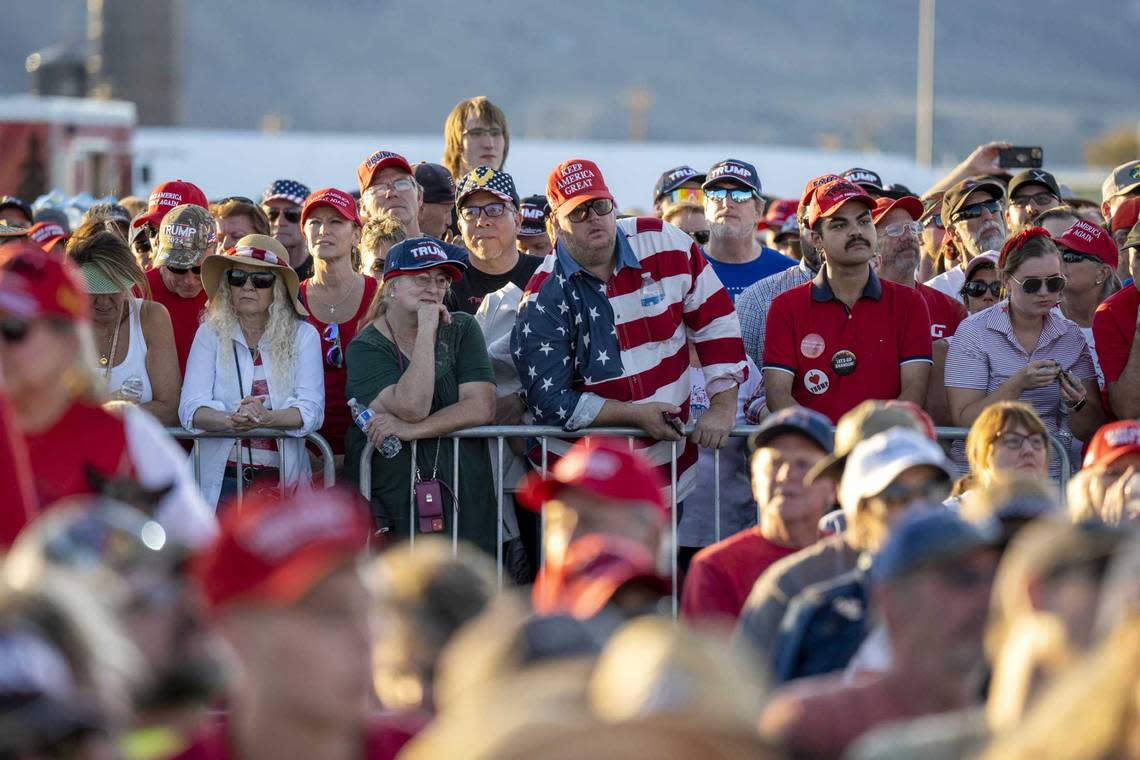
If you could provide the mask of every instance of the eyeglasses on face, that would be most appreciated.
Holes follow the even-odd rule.
[[[895,238],[901,237],[906,233],[916,236],[921,235],[923,228],[922,224],[918,222],[911,222],[907,223],[895,223],[888,225],[883,229],[883,233],[888,237]]]
[[[1042,191],[1034,194],[1020,194],[1015,196],[1011,196],[1010,201],[1012,205],[1024,207],[1032,203],[1038,206],[1046,206],[1058,200],[1057,196],[1049,191]]]
[[[493,202],[482,206],[472,205],[463,206],[459,211],[460,216],[467,221],[474,221],[478,219],[481,214],[491,218],[497,218],[502,216],[507,208],[506,204],[501,202]]]
[[[257,272],[251,272],[244,270],[230,269],[226,271],[227,282],[230,286],[238,288],[244,287],[249,280],[256,289],[267,289],[273,287],[276,280],[276,273],[259,271]]]
[[[992,214],[1000,214],[1002,210],[1002,204],[1000,200],[992,199],[991,200],[967,205],[958,210],[953,216],[952,221],[956,222],[966,220],[970,220],[978,218],[982,216],[983,212],[987,211]]]
[[[196,275],[201,275],[201,266],[194,266],[187,268],[168,265],[165,268],[171,273],[175,275],[181,276],[191,272]]]
[[[373,184],[364,191],[365,194],[374,196],[386,194],[393,192],[405,192],[413,189],[415,185],[415,181],[408,177],[404,177],[389,183],[379,182]]]
[[[941,215],[936,213],[927,218],[925,225],[934,227],[937,229],[944,229],[945,227]]]
[[[8,317],[0,321],[0,335],[6,343],[13,344],[19,344],[25,340],[31,328],[31,323],[24,320],[12,317]]]
[[[300,222],[301,214],[301,210],[296,208],[286,208],[270,207],[265,210],[266,214],[271,222],[275,222],[279,217],[283,217],[288,222],[292,224],[296,224]]]
[[[1058,293],[1065,287],[1066,279],[1064,276],[1056,275],[1048,277],[1027,277],[1023,280],[1019,280],[1011,275],[1009,279],[1021,286],[1022,290],[1027,294],[1037,294],[1041,289],[1043,285],[1048,293]]]
[[[504,133],[502,129],[498,127],[492,127],[486,128],[478,127],[480,128],[466,129],[463,133],[464,138],[479,139],[486,137],[490,137],[494,139],[503,137]]]
[[[901,508],[918,501],[938,504],[945,500],[949,493],[949,483],[941,480],[932,480],[917,486],[908,486],[898,483],[893,483],[874,497],[884,502],[891,508]]]
[[[451,283],[451,278],[445,274],[439,273],[426,273],[407,277],[413,284],[422,290],[427,290],[432,287],[444,291],[448,289]]]
[[[743,203],[748,201],[754,197],[754,193],[750,190],[737,188],[715,187],[703,191],[707,199],[719,202],[723,202],[726,198],[730,198],[734,203]]]
[[[595,215],[601,217],[606,216],[613,212],[614,208],[613,200],[606,198],[597,198],[581,204],[568,213],[566,218],[570,221],[576,223],[585,221],[591,209],[593,209]]]
[[[984,296],[988,290],[995,298],[1001,298],[1002,286],[999,281],[988,282],[981,280],[972,280],[964,285],[962,289],[962,294],[974,298],[980,298]]]
[[[1020,451],[1027,443],[1032,450],[1040,452],[1044,450],[1047,442],[1045,436],[1039,433],[1035,433],[1026,435],[1002,431],[995,435],[995,441],[999,442],[1006,449],[1012,451]]]

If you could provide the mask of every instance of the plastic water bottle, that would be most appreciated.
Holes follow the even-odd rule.
[[[143,379],[137,375],[133,375],[124,380],[117,393],[121,399],[132,403],[139,403],[143,395],[144,387]]]
[[[356,425],[364,432],[368,422],[374,418],[376,414],[368,407],[362,405],[353,397],[347,402]],[[402,442],[398,437],[391,435],[384,439],[378,449],[381,455],[386,458],[392,458],[398,454],[402,448]]]
[[[665,297],[664,289],[661,283],[653,278],[649,272],[643,272],[642,277],[642,282],[640,290],[640,300],[643,307],[651,306],[663,301]]]

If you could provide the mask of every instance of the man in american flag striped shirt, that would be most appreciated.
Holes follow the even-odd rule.
[[[549,176],[547,194],[559,243],[527,285],[512,336],[512,353],[535,424],[560,426],[569,432],[590,426],[627,426],[640,428],[655,441],[645,452],[668,480],[672,447],[690,418],[690,342],[706,377],[710,406],[697,422],[688,442],[678,445],[678,499],[682,499],[695,483],[697,446],[722,448],[735,419],[739,384],[748,376],[738,320],[727,292],[693,240],[678,228],[653,218],[616,219],[614,200],[596,163],[573,158],[557,166]],[[569,441],[558,439],[549,441],[550,463],[570,449]],[[537,446],[531,452],[531,462],[541,464]]]

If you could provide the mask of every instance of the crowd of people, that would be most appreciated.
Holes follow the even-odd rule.
[[[0,757],[254,758],[259,757],[831,757],[1140,758],[1140,642],[1135,573],[1140,557],[1140,293],[1140,159],[1114,168],[1095,201],[1076,196],[1046,169],[1002,167],[1003,142],[983,145],[922,193],[858,167],[808,179],[798,199],[766,195],[761,167],[729,156],[703,171],[683,165],[662,172],[646,214],[611,193],[601,166],[583,156],[558,163],[539,194],[522,195],[508,168],[510,136],[505,112],[481,96],[460,102],[446,118],[441,164],[378,149],[356,167],[356,187],[311,189],[298,179],[272,179],[259,197],[210,198],[190,180],[168,179],[148,194],[93,206],[73,228],[66,216],[9,196],[0,209]],[[638,435],[611,439],[590,429],[617,427]],[[490,424],[500,427],[482,437],[453,435]]]

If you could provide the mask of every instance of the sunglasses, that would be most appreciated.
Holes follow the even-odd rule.
[[[331,323],[325,328],[322,334],[324,340],[332,344],[325,354],[325,360],[328,365],[333,368],[338,369],[344,366],[344,357],[339,334],[339,325],[335,323]]]
[[[1093,256],[1077,252],[1070,249],[1064,249],[1062,252],[1062,261],[1067,264],[1075,264],[1084,261],[1089,261],[1098,264],[1103,263],[1101,260]]]
[[[676,203],[689,202],[703,205],[705,198],[705,192],[700,188],[680,188],[673,190],[670,194],[671,203]]]
[[[1000,200],[993,199],[991,200],[967,205],[958,210],[952,217],[952,221],[970,220],[978,218],[982,215],[983,211],[987,211],[993,214],[1000,214],[1002,210],[1002,204]]]
[[[201,266],[194,266],[187,268],[167,265],[165,268],[171,273],[175,275],[185,275],[191,272],[196,275],[201,275]]]
[[[286,221],[293,224],[299,223],[301,218],[301,210],[294,208],[281,209],[273,207],[266,210],[266,214],[271,222],[275,222],[278,218],[283,216]]]
[[[1013,196],[1009,199],[1013,205],[1022,206],[1027,206],[1031,203],[1041,206],[1047,205],[1057,200],[1057,196],[1051,192],[1047,191],[1043,191],[1035,194],[1028,194]]]
[[[886,226],[883,231],[887,237],[896,238],[900,237],[908,232],[915,236],[921,235],[923,228],[922,224],[918,222],[910,222],[908,223],[894,223]]]
[[[926,222],[928,226],[932,225],[937,229],[943,229],[945,228],[943,220],[940,214],[936,213],[929,217]]]
[[[31,323],[20,319],[9,317],[0,321],[0,336],[6,343],[15,344],[23,342],[27,336],[31,327]]]
[[[698,230],[691,233],[690,234],[693,239],[700,245],[706,245],[709,241],[712,233],[708,230]]]
[[[1048,293],[1058,293],[1065,287],[1066,279],[1064,276],[1057,275],[1044,278],[1040,277],[1027,277],[1023,280],[1019,280],[1011,276],[1009,279],[1019,284],[1024,292],[1031,295],[1039,292],[1043,284]]]
[[[276,274],[272,272],[251,272],[243,270],[231,269],[226,271],[227,282],[230,286],[238,288],[244,287],[249,280],[256,289],[267,289],[273,287],[276,280]]]
[[[727,198],[731,198],[734,203],[743,203],[755,197],[753,191],[747,189],[731,188],[711,188],[704,191],[705,197],[710,200],[719,201],[723,201]]]
[[[961,294],[975,298],[980,298],[984,296],[988,290],[995,298],[1001,298],[1002,287],[1000,282],[996,281],[987,283],[981,280],[974,280],[965,284],[962,288]]]
[[[147,232],[142,232],[137,235],[131,245],[134,250],[139,253],[150,253],[152,250],[151,240]]]
[[[480,206],[470,205],[462,207],[458,213],[467,221],[476,221],[482,213],[489,218],[497,218],[502,216],[505,212],[507,207],[505,203],[499,202],[495,202]]]
[[[569,221],[577,223],[585,221],[591,209],[593,209],[596,216],[603,217],[608,215],[614,211],[614,204],[612,200],[607,198],[596,198],[580,205],[568,213],[566,217]]]

